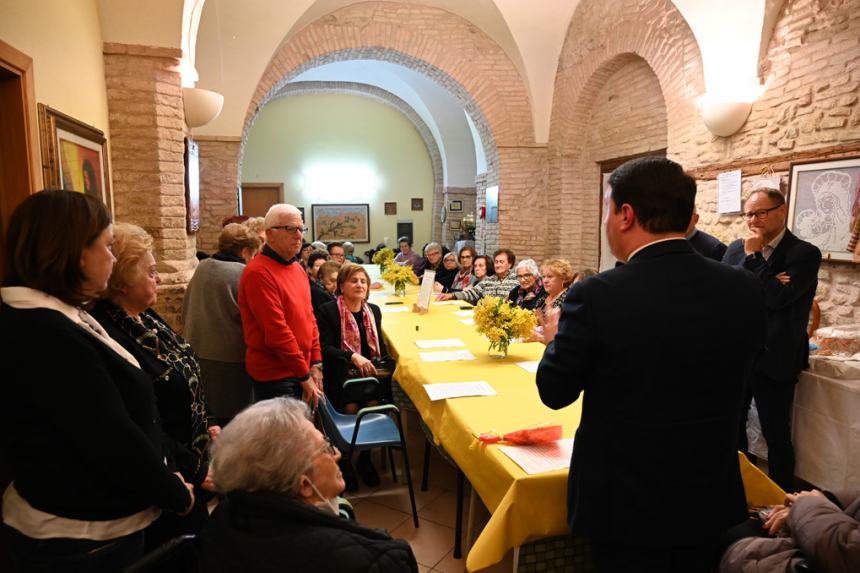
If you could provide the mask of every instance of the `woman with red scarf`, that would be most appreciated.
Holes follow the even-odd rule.
[[[377,369],[380,362],[391,360],[381,332],[381,313],[379,307],[367,301],[370,282],[367,272],[362,266],[348,262],[340,268],[337,281],[340,296],[335,300],[322,305],[316,311],[324,368],[324,389],[326,396],[337,410],[347,413],[355,413],[360,407],[374,403],[372,399],[361,403],[344,394],[343,383],[348,377],[375,376],[382,382],[381,395],[391,399],[390,376],[381,377]],[[367,485],[374,486],[380,482],[370,460],[369,451],[364,451],[358,456],[357,471]],[[348,491],[358,486],[347,467],[344,474]]]

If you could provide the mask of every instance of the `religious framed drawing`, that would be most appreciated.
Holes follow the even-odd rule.
[[[369,204],[329,204],[327,205],[311,205],[311,214],[313,229],[313,240],[326,241],[350,241],[354,243],[370,243],[370,229]]]
[[[823,160],[791,164],[789,182],[789,202],[787,226],[796,236],[815,245],[820,249],[825,260],[842,261],[851,261],[853,251],[860,233],[860,165],[860,157]]]
[[[43,177],[45,187],[80,192],[99,197],[110,210],[111,201],[107,146],[106,139],[103,132],[43,104],[38,104]]]

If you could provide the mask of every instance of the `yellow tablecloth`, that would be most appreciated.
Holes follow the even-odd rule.
[[[508,357],[502,360],[488,356],[488,342],[476,333],[474,327],[459,322],[465,318],[455,315],[460,305],[444,305],[432,303],[429,313],[422,315],[410,312],[383,313],[382,326],[390,351],[397,360],[395,379],[409,396],[437,441],[462,470],[492,515],[468,555],[467,570],[472,571],[488,567],[501,560],[508,550],[530,540],[559,535],[566,533],[566,505],[567,469],[529,476],[495,446],[479,444],[473,436],[492,430],[502,433],[551,422],[563,425],[564,438],[573,437],[581,417],[581,400],[559,411],[550,410],[540,402],[533,375],[515,364],[521,361],[534,361],[542,358],[544,347],[536,343],[515,343],[510,346]],[[476,360],[429,363],[421,360],[415,340],[460,338]],[[460,398],[431,402],[422,384],[476,381],[487,381],[497,392],[497,396]],[[385,309],[402,307],[383,303],[402,301],[404,307],[411,308],[416,299],[416,287],[409,287],[406,298],[372,295],[371,301]],[[757,505],[782,502],[784,494],[765,485],[756,490]],[[755,480],[768,479],[748,463],[746,475]]]

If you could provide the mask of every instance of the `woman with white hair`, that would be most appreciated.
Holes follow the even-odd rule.
[[[544,307],[547,296],[537,264],[533,259],[526,259],[521,261],[517,264],[515,272],[518,286],[512,289],[509,296],[509,300],[516,306],[530,310],[539,310]]]
[[[210,572],[266,571],[315,572],[319,571],[358,572],[417,572],[416,560],[407,541],[393,539],[383,530],[371,529],[339,516],[336,498],[345,485],[337,463],[341,453],[311,424],[309,408],[303,403],[290,398],[275,398],[259,402],[240,413],[222,432],[213,450],[213,465],[217,490],[224,495],[201,538],[202,570]]]

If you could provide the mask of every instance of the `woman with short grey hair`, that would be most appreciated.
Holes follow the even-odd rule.
[[[211,572],[281,570],[296,572],[336,571],[343,572],[417,572],[417,563],[410,547],[405,540],[393,540],[385,531],[367,528],[338,515],[337,497],[345,485],[337,463],[341,453],[311,423],[308,405],[291,398],[274,398],[256,403],[236,416],[230,425],[224,428],[213,448],[213,470],[216,487],[223,497],[201,538],[202,570]]]
[[[515,266],[515,275],[519,285],[515,287],[510,291],[509,300],[516,306],[530,310],[538,310],[543,309],[547,295],[537,264],[533,259],[523,259]]]

